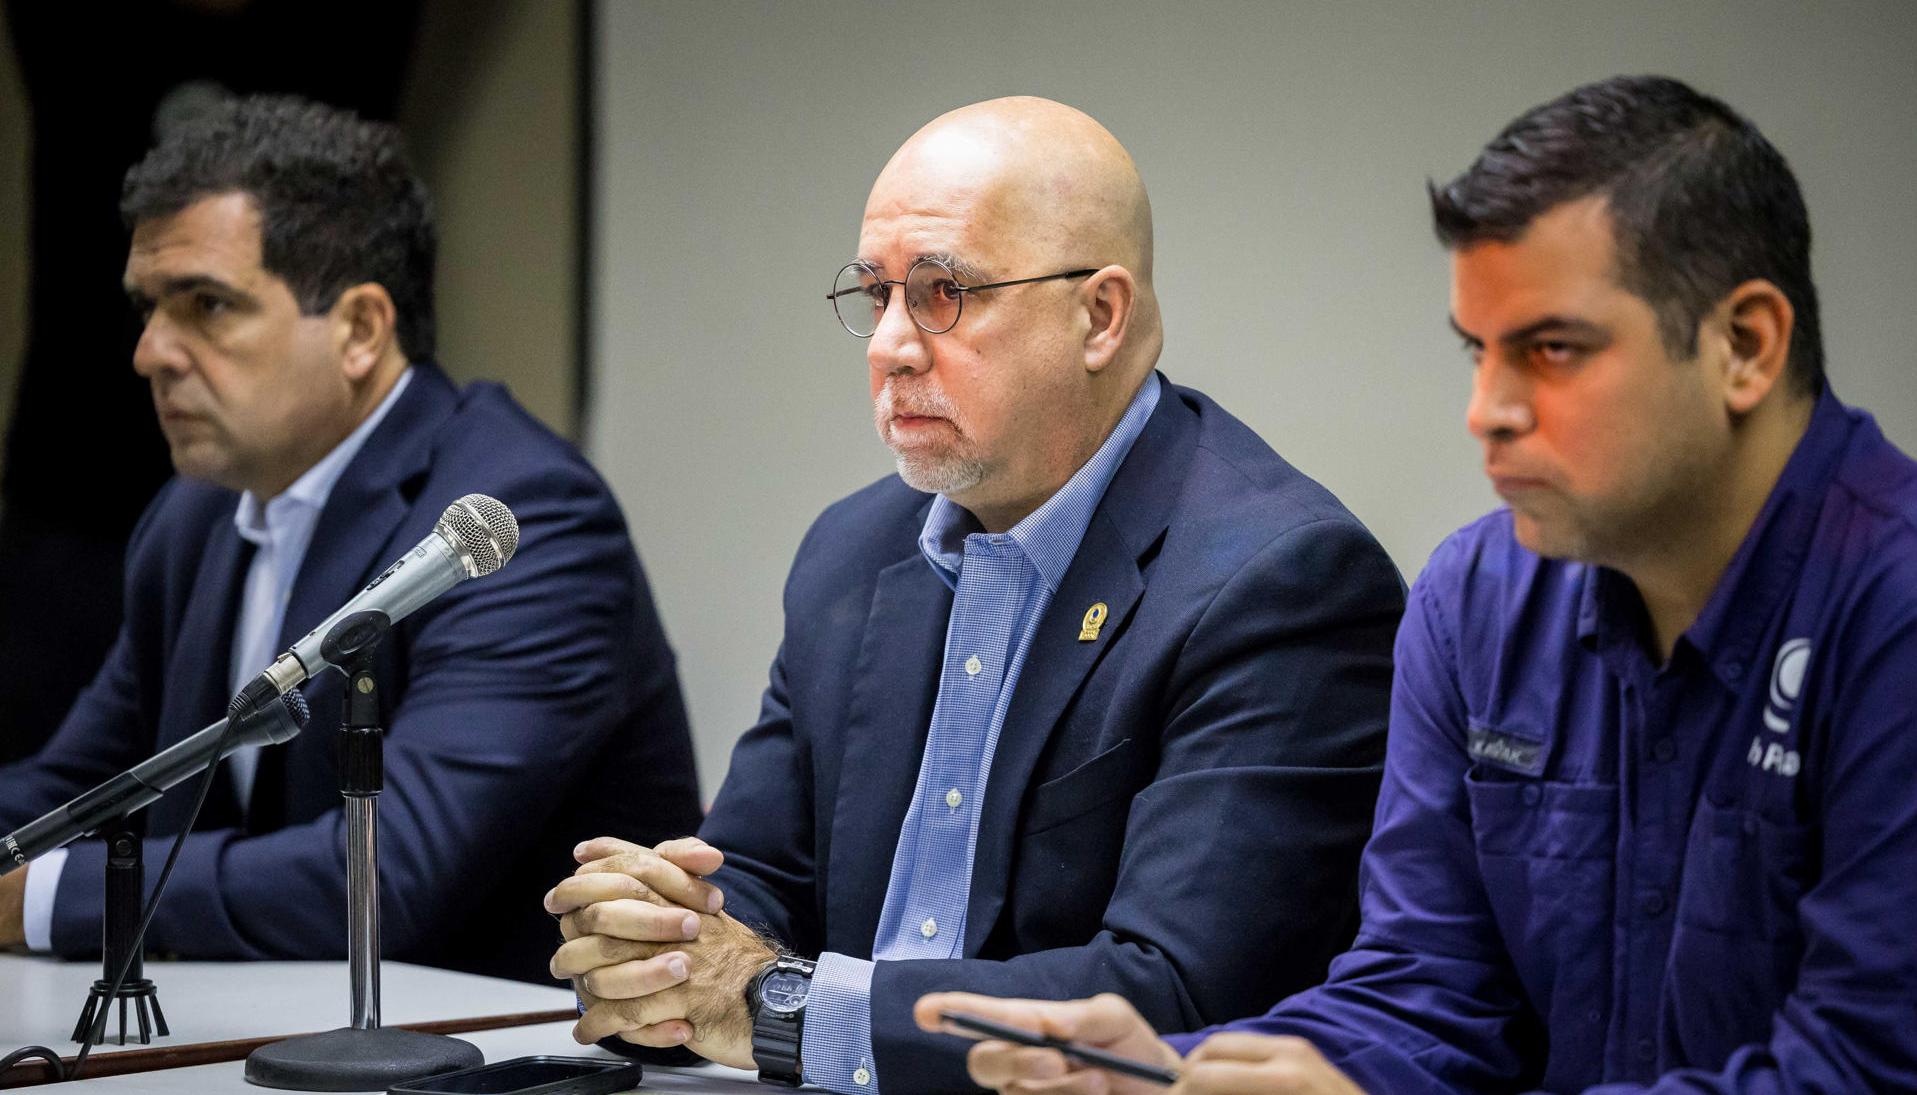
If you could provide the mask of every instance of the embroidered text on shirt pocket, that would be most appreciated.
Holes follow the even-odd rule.
[[[1523,775],[1534,777],[1543,774],[1547,758],[1546,743],[1543,736],[1525,730],[1493,726],[1473,718],[1467,729],[1466,754],[1476,763],[1498,767]]]

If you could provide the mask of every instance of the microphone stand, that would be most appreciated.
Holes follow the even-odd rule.
[[[322,648],[325,659],[347,673],[338,747],[339,771],[346,821],[350,1026],[321,1033],[294,1037],[260,1047],[246,1058],[245,1079],[258,1086],[307,1091],[375,1091],[425,1076],[477,1066],[485,1059],[476,1047],[458,1038],[380,1027],[377,848],[377,798],[383,787],[383,739],[373,653],[391,625],[384,612],[370,611],[347,615],[327,635]]]
[[[119,1015],[116,1044],[127,1045],[129,1004],[137,1017],[138,1041],[143,1045],[170,1033],[158,1001],[156,985],[144,976],[143,957],[136,946],[144,887],[143,848],[144,823],[139,815],[124,815],[104,829],[108,852],[105,868],[102,977],[94,982],[70,1040],[84,1044],[101,1045],[109,1041],[106,1032],[113,1001],[117,998]],[[116,994],[113,978],[124,964],[127,970]]]

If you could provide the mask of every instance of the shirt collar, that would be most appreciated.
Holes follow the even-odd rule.
[[[1024,552],[1048,589],[1055,593],[1076,552],[1100,500],[1159,402],[1162,382],[1155,371],[1140,386],[1113,430],[1090,459],[1052,497],[1002,535]],[[981,525],[971,513],[942,494],[934,497],[919,540],[922,553],[942,580],[955,589],[963,558],[965,537],[982,532]]]
[[[1693,647],[1726,685],[1736,689],[1746,673],[1754,648],[1781,597],[1793,586],[1825,497],[1856,422],[1827,386],[1815,402],[1809,423],[1762,508],[1695,621],[1679,639]],[[1591,648],[1605,647],[1627,637],[1635,641],[1643,626],[1644,609],[1635,585],[1618,573],[1593,567],[1584,584],[1579,611],[1579,637]]]
[[[285,516],[295,510],[318,512],[348,465],[401,396],[412,378],[413,370],[410,364],[401,374],[393,388],[372,413],[342,441],[278,495],[263,503],[253,491],[243,492],[233,519],[241,536],[257,545],[265,543],[272,528],[283,524]]]

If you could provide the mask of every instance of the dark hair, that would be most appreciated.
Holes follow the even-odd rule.
[[[1632,75],[1589,84],[1522,114],[1486,146],[1468,170],[1445,186],[1428,185],[1437,238],[1450,249],[1486,240],[1514,241],[1539,214],[1568,201],[1601,194],[1608,203],[1617,251],[1619,283],[1654,307],[1666,349],[1684,359],[1693,355],[1701,317],[1739,283],[1752,278],[1768,279],[1784,293],[1795,311],[1788,366],[1800,393],[1818,393],[1825,381],[1816,292],[1810,273],[1810,227],[1799,187],[1783,156],[1751,124],[1723,103],[1670,78]]]
[[[429,359],[434,351],[433,276],[437,237],[429,195],[407,161],[399,134],[392,125],[362,120],[352,112],[292,97],[258,96],[227,99],[169,131],[125,177],[120,210],[128,226],[173,214],[206,197],[238,191],[250,195],[260,212],[263,269],[287,282],[305,315],[331,308],[343,290],[369,281],[382,285],[395,302],[398,345],[409,360]]]

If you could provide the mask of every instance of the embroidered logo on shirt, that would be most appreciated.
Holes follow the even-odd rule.
[[[1791,727],[1789,716],[1801,692],[1811,651],[1811,642],[1806,638],[1797,638],[1786,641],[1777,653],[1769,688],[1769,704],[1764,713],[1764,723],[1771,731],[1786,733]]]
[[[1489,727],[1472,724],[1467,733],[1467,753],[1472,759],[1531,776],[1541,775],[1544,767],[1544,752],[1542,744]]]
[[[1762,715],[1766,729],[1778,734],[1788,733],[1792,726],[1792,711],[1801,694],[1812,647],[1808,638],[1795,638],[1783,643],[1777,654],[1770,679],[1768,702]],[[1754,737],[1747,751],[1747,761],[1752,767],[1788,778],[1795,777],[1802,768],[1800,753],[1775,740],[1767,742],[1762,735]]]

